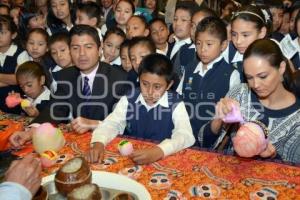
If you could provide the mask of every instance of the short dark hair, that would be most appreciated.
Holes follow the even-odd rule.
[[[26,42],[28,42],[29,36],[34,33],[37,33],[42,35],[48,44],[49,36],[48,32],[44,29],[40,28],[32,28],[34,29],[30,29],[28,33],[27,32]]]
[[[103,42],[104,41],[112,34],[115,34],[121,37],[125,40],[126,39],[126,35],[123,30],[117,27],[113,27],[115,28],[108,29],[103,38]]]
[[[164,55],[156,53],[155,54],[151,54],[145,57],[142,61],[139,68],[138,73],[139,77],[144,73],[148,73],[155,74],[159,76],[164,76],[166,81],[168,84],[173,80],[174,72],[172,63],[169,58]]]
[[[72,37],[75,35],[79,35],[79,36],[83,35],[87,35],[91,36],[99,48],[101,45],[100,39],[98,33],[98,32],[95,28],[88,25],[84,25],[82,24],[80,25],[76,25],[71,28],[70,33],[70,41],[69,45],[70,45]]]
[[[284,5],[282,0],[268,0],[268,4],[267,2],[269,9],[274,8],[280,9],[284,9]]]
[[[42,66],[38,63],[34,61],[29,61],[25,62],[18,67],[16,73],[16,78],[17,78],[23,75],[30,76],[39,79],[39,81],[42,76],[45,76],[45,73]]]
[[[149,23],[149,27],[153,26],[151,25],[157,22],[161,22],[164,26],[168,28],[168,27],[164,19],[160,18],[153,18]]]
[[[85,13],[89,18],[89,19],[94,18],[98,19],[97,20],[97,25],[99,25],[100,21],[101,12],[101,8],[100,7],[97,3],[88,1],[88,2],[83,3],[79,3],[77,7],[78,10]]]
[[[215,17],[205,17],[197,26],[196,32],[195,36],[197,37],[198,34],[204,32],[208,32],[212,35],[217,37],[222,42],[226,40],[227,40],[227,31],[225,23],[219,18]]]
[[[59,32],[55,33],[49,37],[48,43],[48,47],[49,47],[55,43],[56,42],[60,41],[64,42],[69,45],[70,41],[70,37],[68,32]]]
[[[137,37],[133,37],[130,42],[129,47],[129,52],[130,50],[133,46],[134,46],[139,44],[147,46],[147,48],[152,52],[150,53],[154,53],[156,52],[156,48],[154,42],[152,41],[153,40],[147,37],[143,37],[139,36]]]
[[[140,15],[133,15],[129,18],[138,18],[144,25],[146,30],[148,27],[148,23],[144,16]]]
[[[189,1],[185,1],[181,2],[179,1],[176,5],[175,12],[180,9],[180,10],[184,10],[188,12],[189,12],[190,16],[191,18],[198,9],[199,11],[199,5],[198,7],[197,3]]]

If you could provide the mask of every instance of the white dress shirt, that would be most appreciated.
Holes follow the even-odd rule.
[[[31,103],[34,107],[35,106],[39,104],[44,100],[50,100],[51,93],[49,89],[45,86],[43,87],[44,89],[43,91],[37,98],[33,99],[29,97],[26,98],[31,102]]]
[[[17,45],[12,44],[9,48],[5,53],[1,53],[0,51],[0,65],[2,68],[5,62],[6,56],[14,56],[14,55],[16,52],[18,47],[17,46]],[[25,62],[30,60],[30,58],[27,52],[24,50],[17,58],[17,65],[19,65]]]
[[[169,45],[167,42],[166,48],[164,50],[156,49],[156,53],[162,54],[163,55],[167,55],[168,50],[169,46]]]
[[[163,150],[165,156],[167,156],[183,149],[189,147],[194,144],[195,140],[190,123],[188,114],[185,107],[184,103],[180,102],[173,111],[172,116],[172,120],[174,125],[174,129],[172,130],[172,134],[171,139],[167,138],[157,145]],[[126,119],[128,104],[128,100],[126,96],[123,96],[119,101],[116,106],[112,113],[95,129],[92,135],[91,143],[100,142],[105,145],[115,138],[118,134],[122,135],[126,127]],[[135,102],[136,103],[140,102],[148,111],[159,105],[163,107],[169,107],[168,96],[168,92],[165,92],[163,96],[152,106],[147,105],[141,93]]]
[[[243,60],[243,54],[242,54],[237,51],[236,52],[236,53],[231,62],[231,63],[242,62]]]
[[[180,40],[176,37],[174,37],[175,41],[176,41],[174,46],[173,47],[173,48],[170,55],[170,59],[172,59],[174,55],[178,52],[181,47],[186,44],[191,44],[192,42],[191,38],[183,39],[185,40]]]
[[[88,78],[88,82],[91,92],[92,92],[93,87],[93,83],[98,69],[99,65],[98,63],[96,68],[95,66],[95,69],[88,74],[83,74],[85,73],[79,72],[81,73],[82,81],[82,90],[84,86],[84,78],[86,77]]]

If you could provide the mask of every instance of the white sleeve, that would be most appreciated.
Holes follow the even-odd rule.
[[[17,65],[20,65],[27,61],[31,60],[30,59],[28,54],[27,51],[24,50],[17,58]]]
[[[109,143],[112,140],[119,134],[123,134],[124,130],[126,126],[126,118],[128,103],[127,97],[123,96],[119,101],[116,106],[112,113],[108,115],[102,123],[100,123],[98,127],[93,131],[92,136],[91,143],[100,142],[104,144],[105,145]]]
[[[182,76],[178,86],[176,90],[176,92],[180,95],[182,95],[183,91],[183,84],[185,76],[185,70],[183,73],[183,76]]]
[[[32,196],[31,192],[26,188],[24,186],[17,183],[11,182],[2,182],[4,183],[0,184],[0,199],[3,200],[31,200]]]
[[[240,84],[241,82],[240,76],[241,76],[239,72],[236,70],[234,70],[231,75],[230,77],[230,81],[229,88],[230,89],[236,85]]]
[[[177,152],[183,149],[187,148],[191,146],[195,143],[195,140],[190,122],[189,117],[184,104],[183,102],[180,102],[176,107],[173,112],[172,116],[172,120],[174,125],[174,129],[172,130],[172,134],[171,139],[166,139],[161,142],[158,146],[161,148],[164,153],[164,156],[167,156]]]

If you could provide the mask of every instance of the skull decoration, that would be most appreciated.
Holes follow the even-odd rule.
[[[168,174],[163,172],[156,172],[154,173],[153,173],[149,183],[149,186],[155,189],[165,189],[170,187],[171,186],[171,182],[169,178],[168,179]]]
[[[71,154],[63,154],[59,155],[58,159],[56,161],[57,164],[63,164],[73,157]]]
[[[130,167],[122,169],[119,172],[119,174],[126,176],[132,179],[137,179],[140,175],[142,171],[142,167],[140,166],[132,166],[134,167]]]
[[[190,192],[191,196],[198,197],[202,197],[211,199],[212,198],[217,198],[219,197],[221,193],[221,189],[217,186],[213,184],[204,184],[202,185],[193,186],[190,188]]]
[[[109,158],[105,158],[101,164],[93,165],[96,169],[101,170],[105,169],[111,165],[118,162],[118,160],[116,158],[112,157],[107,157]]]
[[[176,190],[170,190],[167,195],[168,196],[163,199],[166,200],[186,200],[185,196],[184,198],[182,194],[182,193]]]
[[[250,195],[250,200],[277,200],[278,192],[272,188],[264,187],[266,188],[261,188],[261,190],[255,192],[251,192]]]

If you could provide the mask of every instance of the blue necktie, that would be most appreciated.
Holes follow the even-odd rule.
[[[82,94],[87,97],[91,96],[92,92],[91,94],[91,90],[88,82],[89,81],[88,77],[84,77],[84,83],[83,87]]]

